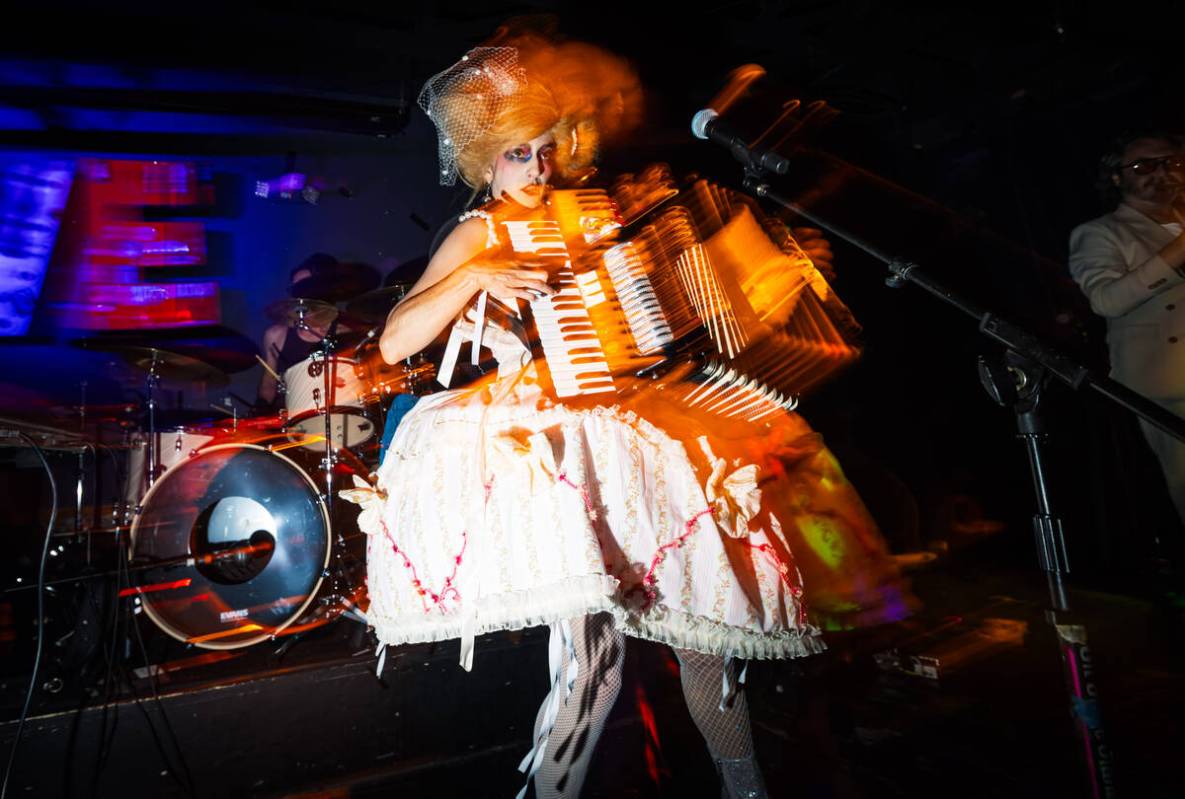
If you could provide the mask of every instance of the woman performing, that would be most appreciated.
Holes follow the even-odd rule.
[[[669,644],[679,657],[683,695],[719,769],[725,797],[764,797],[762,777],[755,762],[745,695],[737,690],[740,659],[801,657],[824,650],[818,631],[804,617],[800,579],[778,519],[770,510],[768,485],[757,488],[758,466],[737,463],[733,441],[725,459],[713,438],[669,423],[661,430],[640,406],[569,407],[547,399],[514,324],[475,323],[474,305],[490,297],[508,306],[553,292],[540,265],[508,255],[495,221],[500,214],[537,206],[544,186],[588,173],[601,132],[628,114],[633,77],[616,59],[585,45],[529,47],[481,47],[429,81],[419,100],[438,130],[443,183],[457,175],[492,200],[463,216],[432,257],[424,274],[388,318],[380,343],[384,359],[394,364],[424,348],[451,325],[456,338],[477,338],[500,362],[496,380],[424,397],[401,421],[377,476],[377,487],[342,493],[365,507],[358,522],[368,535],[369,618],[381,645],[460,638],[462,665],[470,668],[475,634],[551,624],[552,689],[535,722],[535,748],[523,762],[541,797],[579,796],[594,745],[620,689],[625,635]],[[789,440],[818,439],[794,416]]]

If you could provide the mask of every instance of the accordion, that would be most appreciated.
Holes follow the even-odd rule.
[[[858,325],[780,220],[766,217],[751,198],[700,180],[679,192],[662,166],[619,179],[611,192],[597,189],[552,190],[538,213],[525,218],[499,219],[500,234],[514,251],[547,263],[556,294],[531,301],[525,319],[541,376],[559,399],[615,393],[638,385],[638,378],[651,378],[683,404],[721,416],[756,421],[780,410],[793,409],[802,395],[859,357]]]

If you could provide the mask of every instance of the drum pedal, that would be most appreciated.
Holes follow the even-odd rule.
[[[370,626],[369,622],[365,615],[355,607],[351,607],[342,613],[341,617],[354,621],[365,626]]]

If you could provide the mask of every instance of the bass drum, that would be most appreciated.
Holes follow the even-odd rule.
[[[253,444],[225,444],[205,448],[167,471],[146,494],[131,529],[131,569],[145,612],[164,631],[178,640],[208,649],[228,649],[248,646],[268,639],[315,612],[310,607],[321,588],[332,555],[331,528],[325,506],[312,479],[289,458]]]

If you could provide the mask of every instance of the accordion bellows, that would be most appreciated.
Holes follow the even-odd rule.
[[[796,406],[799,397],[859,357],[858,325],[780,220],[765,217],[752,199],[699,180],[682,192],[676,191],[660,168],[618,182],[613,193],[591,189],[551,191],[541,211],[527,218],[500,219],[501,232],[514,250],[550,263],[557,294],[530,302],[535,339],[542,354],[543,376],[557,397],[568,398],[626,391],[638,384],[637,377],[649,378],[681,403],[721,416],[754,421]]]

